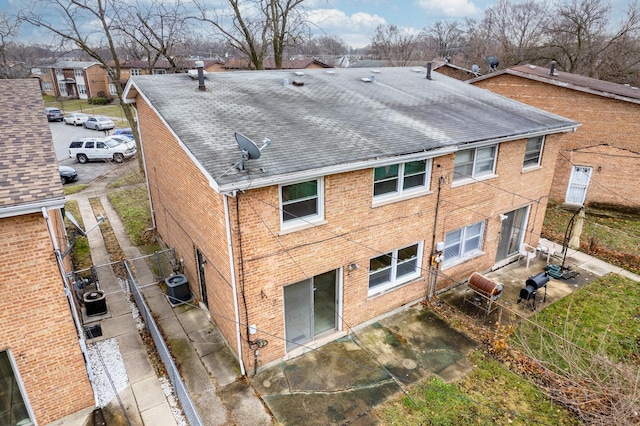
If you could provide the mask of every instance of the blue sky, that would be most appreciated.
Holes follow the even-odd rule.
[[[309,20],[317,26],[314,33],[319,34],[323,33],[338,36],[352,47],[363,47],[369,44],[376,27],[381,24],[392,24],[416,32],[438,21],[458,20],[461,24],[467,18],[481,18],[484,10],[487,6],[494,4],[496,0],[305,0],[303,4],[308,11]],[[631,0],[610,0],[613,6],[612,23],[617,22],[623,15]],[[0,0],[0,9],[7,11],[14,11],[32,2],[28,0]],[[33,30],[24,28],[24,39],[31,38],[26,35],[31,34]],[[50,42],[41,38],[37,41],[45,43]],[[224,4],[224,0],[216,0]],[[40,37],[48,37],[41,33]]]

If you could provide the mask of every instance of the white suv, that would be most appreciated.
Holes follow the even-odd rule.
[[[137,151],[134,141],[125,142],[122,138],[107,137],[105,138],[85,138],[71,142],[69,149],[69,158],[75,158],[78,162],[83,164],[92,160],[112,160],[120,164],[124,159],[129,158],[135,155]]]

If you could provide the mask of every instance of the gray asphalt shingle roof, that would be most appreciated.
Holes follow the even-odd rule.
[[[483,141],[507,138],[515,139],[531,133],[550,133],[578,126],[575,122],[534,108],[434,72],[431,80],[426,80],[425,68],[383,68],[377,73],[361,69],[305,70],[302,77],[290,71],[261,71],[207,74],[205,92],[197,90],[198,82],[185,75],[138,76],[131,79],[130,99],[140,92],[146,97],[180,140],[221,187],[257,185],[259,179],[266,180],[303,172],[317,175],[322,168],[371,161]],[[242,133],[260,145],[263,138],[271,138],[272,144],[262,152],[261,158],[247,162],[248,172],[243,173],[231,167],[239,160],[240,153],[234,138],[234,132]],[[367,83],[360,79],[372,77],[375,82]],[[292,84],[295,80],[305,84],[301,86]]]
[[[0,80],[0,152],[0,217],[12,215],[14,211],[20,211],[21,206],[33,206],[37,211],[38,205],[63,204],[64,198],[51,134],[45,113],[38,80],[34,79],[23,79],[21,80]]]

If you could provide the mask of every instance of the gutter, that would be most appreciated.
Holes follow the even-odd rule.
[[[63,209],[66,201],[64,197],[44,201],[28,204],[24,204],[16,205],[0,208],[0,218],[4,218],[37,213],[51,209]]]
[[[559,133],[573,133],[581,124],[575,123],[554,129],[548,129],[473,142],[454,145],[406,155],[398,155],[391,157],[380,158],[340,164],[311,170],[306,170],[261,178],[252,178],[250,182],[233,182],[219,185],[219,191],[223,194],[230,195],[235,192],[270,186],[291,184],[306,179],[383,166],[397,163],[438,157],[454,153],[460,150],[484,146],[494,145],[499,143]]]
[[[225,224],[226,228],[229,263],[233,296],[236,331],[237,347],[240,370],[242,376],[246,375],[246,373],[243,361],[242,350],[242,338],[240,328],[239,310],[237,288],[232,242],[230,222],[228,195],[223,194],[224,209],[225,215]]]

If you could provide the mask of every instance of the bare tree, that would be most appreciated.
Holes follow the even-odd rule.
[[[173,72],[184,65],[182,54],[177,52],[185,52],[183,41],[188,33],[188,25],[187,10],[179,0],[171,2],[156,1],[132,3],[122,10],[116,10],[118,18],[113,28],[129,36],[124,39],[124,44],[128,46],[130,51],[137,56],[145,58],[149,65],[149,71],[152,71],[158,61],[165,58],[169,63]]]
[[[0,78],[6,79],[14,77],[16,73],[15,68],[16,64],[11,61],[9,57],[9,52],[14,45],[13,41],[19,34],[20,24],[20,20],[8,15],[2,10],[0,10]]]
[[[211,24],[215,30],[222,34],[234,48],[245,54],[254,69],[263,69],[263,61],[269,51],[273,54],[276,68],[282,68],[282,57],[286,46],[296,42],[304,32],[306,25],[301,11],[303,0],[227,0],[228,8],[218,9],[209,6],[205,0],[195,2],[200,14],[196,19]]]
[[[437,21],[430,27],[424,30],[426,44],[436,57],[450,59],[463,49],[466,41],[464,36],[464,32],[457,21]]]
[[[422,34],[414,34],[400,28],[395,25],[379,25],[376,29],[371,41],[371,46],[376,55],[381,59],[387,61],[390,66],[406,66],[415,61],[422,59],[418,41],[422,38]]]
[[[547,46],[547,56],[557,61],[561,69],[569,72],[582,74],[597,78],[601,75],[608,73],[604,69],[626,68],[638,64],[638,54],[637,45],[640,28],[640,12],[637,0],[629,5],[626,16],[621,22],[616,31],[611,34],[608,30],[611,19],[612,10],[610,4],[605,4],[600,0],[573,0],[569,3],[560,4],[553,13],[555,17],[546,28],[549,38]],[[633,58],[630,64],[622,65],[627,59],[627,54]]]

